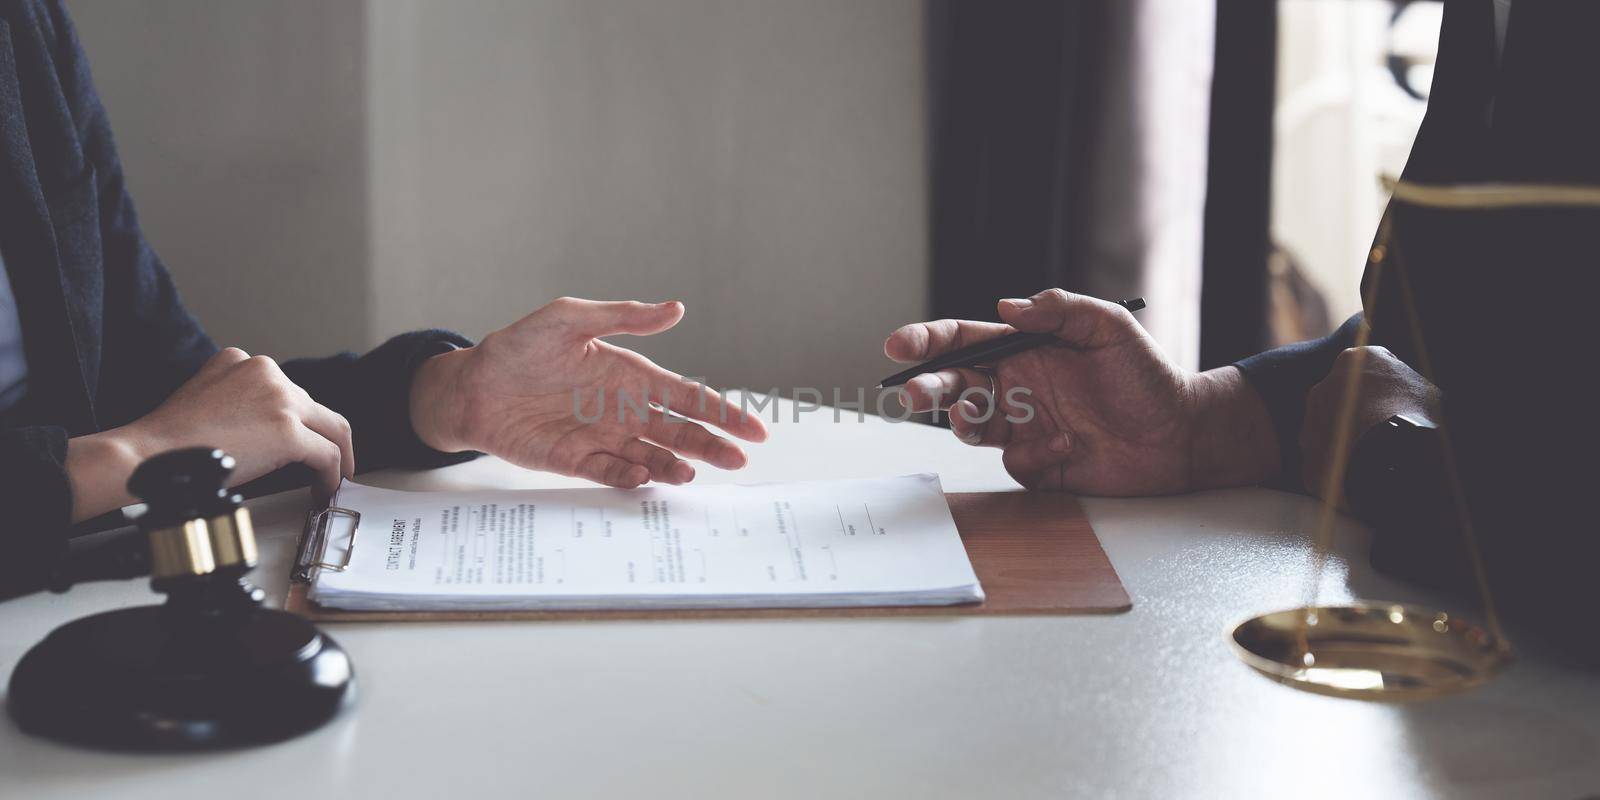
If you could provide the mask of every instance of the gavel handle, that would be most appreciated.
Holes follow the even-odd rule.
[[[66,556],[59,562],[48,587],[53,591],[63,592],[78,583],[106,580],[120,580],[148,576],[150,572],[149,547],[146,535],[137,529],[98,537],[88,542],[76,543],[68,549]]]
[[[40,565],[36,579],[8,583],[0,594],[0,600],[7,600],[43,591],[65,592],[75,584],[105,580],[121,580],[147,576],[150,570],[148,545],[144,534],[136,529],[117,533],[94,536],[74,542],[52,563]]]

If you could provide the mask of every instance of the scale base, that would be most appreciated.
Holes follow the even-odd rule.
[[[277,741],[317,728],[335,716],[354,696],[354,676],[349,658],[337,644],[304,619],[282,611],[255,608],[243,617],[198,626],[192,619],[175,617],[170,606],[145,606],[108,612],[80,619],[56,629],[22,658],[10,679],[8,711],[26,732],[70,743],[110,749],[152,751],[216,749]]]
[[[1479,624],[1430,609],[1385,603],[1356,603],[1348,605],[1289,609],[1251,618],[1233,629],[1230,639],[1238,656],[1252,668],[1274,680],[1299,689],[1325,695],[1379,701],[1401,701],[1425,699],[1455,693],[1481,685],[1500,672],[1513,659],[1510,644]]]

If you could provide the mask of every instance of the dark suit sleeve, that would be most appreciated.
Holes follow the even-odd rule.
[[[200,368],[218,349],[183,304],[169,274],[143,234],[126,184],[107,115],[93,84],[88,62],[69,17],[59,5],[51,4],[57,73],[85,158],[94,171],[99,202],[105,283],[104,349],[96,409],[102,429],[128,423],[150,412]],[[317,400],[344,415],[352,424],[359,468],[366,470],[390,466],[431,467],[471,457],[445,455],[424,447],[411,430],[406,403],[411,376],[424,358],[454,346],[470,346],[471,341],[445,331],[425,331],[398,336],[363,357],[351,353],[285,363],[285,372]]]
[[[0,429],[0,505],[6,515],[0,527],[5,533],[5,548],[0,560],[0,599],[38,586],[44,566],[54,561],[66,548],[65,532],[70,524],[72,500],[65,465],[68,435],[64,428],[49,426]]]
[[[1249,357],[1235,364],[1261,396],[1269,411],[1279,443],[1283,479],[1297,487],[1300,483],[1302,455],[1298,441],[1305,414],[1306,399],[1312,388],[1330,373],[1334,362],[1342,351],[1354,345],[1357,331],[1362,322],[1362,315],[1357,314],[1324,338],[1284,346]]]
[[[102,354],[96,408],[101,428],[122,425],[149,412],[199,369],[218,349],[181,301],[170,275],[143,235],[132,198],[128,191],[106,111],[93,84],[88,61],[69,17],[58,4],[50,4],[49,24],[54,30],[53,58],[62,95],[66,101],[85,161],[93,171],[98,198],[105,302]]]
[[[344,415],[352,425],[357,471],[366,471],[391,467],[431,468],[470,460],[476,453],[447,454],[431,449],[419,440],[409,421],[410,386],[414,373],[425,359],[458,347],[472,346],[471,340],[444,330],[428,330],[398,335],[362,357],[348,352],[325,358],[295,360],[282,364],[287,375],[319,402]]]
[[[59,90],[59,106],[41,102],[34,107],[64,110],[58,141],[31,143],[36,157],[48,152],[69,154],[51,163],[73,171],[65,180],[93,180],[94,212],[98,213],[104,306],[89,313],[103,313],[103,349],[95,396],[99,427],[114,427],[144,414],[185,380],[216,348],[181,304],[169,276],[144,239],[124,179],[104,109],[91,81],[88,64],[70,20],[58,3],[41,3],[14,9],[12,37],[19,58],[46,65],[42,70],[19,69],[18,76],[31,76],[21,91],[39,96]],[[49,423],[51,408],[34,408],[11,415],[0,432],[0,506],[4,511],[4,556],[0,558],[0,596],[38,589],[45,568],[66,550],[73,500],[65,463],[71,431]],[[71,364],[31,364],[32,370],[75,369]],[[81,243],[64,242],[64,252],[73,252]],[[54,71],[54,85],[43,77]],[[71,156],[81,150],[82,163]]]

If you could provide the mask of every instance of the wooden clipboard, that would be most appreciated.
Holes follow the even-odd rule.
[[[1131,602],[1079,504],[1068,494],[1020,492],[946,494],[954,520],[987,599],[983,603],[949,606],[843,608],[583,611],[447,611],[443,612],[345,611],[323,608],[307,600],[308,583],[292,581],[284,608],[313,620],[331,622],[527,620],[682,619],[841,617],[916,615],[923,616],[1046,615],[1118,613],[1131,609]]]

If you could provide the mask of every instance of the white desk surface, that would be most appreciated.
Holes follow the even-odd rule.
[[[1302,497],[1251,488],[1158,499],[1086,499],[1085,506],[1135,605],[1118,616],[565,623],[349,624],[328,627],[354,658],[360,682],[358,705],[321,731],[280,745],[218,754],[138,756],[89,752],[26,737],[0,720],[0,795],[7,798],[164,797],[350,798],[627,796],[840,797],[1531,797],[1576,798],[1600,793],[1600,681],[1527,651],[1509,672],[1475,693],[1425,704],[1392,706],[1313,696],[1270,683],[1234,659],[1224,629],[1253,613],[1301,601],[1314,505]],[[948,491],[1013,489],[996,451],[964,447],[944,430],[815,412],[794,423],[785,405],[784,416],[741,474],[701,468],[701,482],[760,481],[938,471]],[[62,596],[37,595],[0,605],[0,675],[52,628],[82,614],[153,600],[144,581],[81,586]],[[578,482],[482,460],[434,472],[367,475],[368,482],[406,489],[569,486]],[[265,556],[255,578],[280,602],[290,548],[310,500],[298,491],[251,503]],[[1364,562],[1366,532],[1350,522],[1342,528],[1325,596],[1413,600],[1417,594],[1371,574]]]

